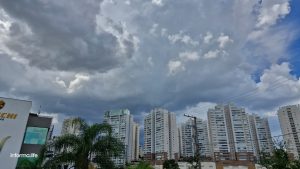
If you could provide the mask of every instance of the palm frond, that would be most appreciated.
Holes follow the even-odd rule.
[[[98,155],[97,154],[94,160],[94,162],[95,162],[102,168],[108,169],[108,168],[112,169],[115,168],[114,165],[113,161],[112,161],[110,156]]]
[[[77,155],[72,152],[66,152],[58,154],[57,154],[53,157],[47,161],[45,163],[43,168],[47,168],[48,169],[53,168],[57,168],[58,165],[63,164],[70,164],[75,163],[77,157],[75,156]]]
[[[106,137],[106,135],[111,136],[112,130],[111,126],[108,124],[94,124],[89,127],[88,127],[84,133],[84,138],[87,140],[94,140],[99,136],[105,135]]]
[[[60,151],[64,149],[69,148],[73,149],[78,147],[81,143],[81,141],[80,137],[77,136],[73,134],[66,134],[68,135],[64,135],[57,138],[54,142],[54,146],[56,151]]]
[[[44,144],[44,146],[43,144],[39,153],[35,163],[36,163],[36,166],[42,166],[43,163],[45,159],[45,154],[46,156],[47,149],[49,145],[48,144]]]
[[[110,156],[118,156],[122,154],[124,152],[125,148],[124,144],[118,139],[110,136],[104,136],[100,138],[93,144],[92,151],[97,154],[100,154]]]
[[[72,119],[72,126],[80,125],[79,126],[81,131],[82,130],[83,131],[89,127],[89,126],[84,119],[83,119],[79,117]]]

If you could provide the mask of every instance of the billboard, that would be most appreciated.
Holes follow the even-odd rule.
[[[45,144],[48,132],[48,128],[32,127],[27,127],[24,140],[24,144],[38,144],[42,145]]]
[[[29,114],[32,104],[32,102],[28,101],[19,100],[6,98],[0,98],[0,160],[1,168],[10,169],[15,169],[18,159],[18,158],[11,157],[11,154],[17,153],[17,155],[20,151]]]

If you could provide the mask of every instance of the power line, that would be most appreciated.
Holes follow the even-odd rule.
[[[290,133],[279,135],[269,137],[270,139],[275,138],[281,137],[287,135],[295,134],[299,134],[300,132],[293,132],[295,133]],[[228,145],[234,143],[236,144],[241,143],[248,143],[245,141],[241,141],[229,142],[228,140]],[[262,140],[265,141],[269,140],[265,137],[264,139],[251,139],[248,141],[260,141]],[[216,145],[214,143],[204,144],[199,143],[201,144],[199,145]]]
[[[226,102],[235,102],[242,98],[244,98],[244,100],[254,99],[254,95],[255,96],[259,94],[258,92],[260,88],[258,86],[253,89],[241,94],[225,98],[226,99],[222,99],[224,104],[224,100],[229,100]],[[279,88],[284,85],[286,85],[284,84],[290,80],[291,79],[285,79],[279,78],[270,84],[272,84],[273,85],[265,90],[274,90]],[[197,108],[202,109],[207,109],[212,107],[210,105],[206,105],[204,106],[200,106]]]

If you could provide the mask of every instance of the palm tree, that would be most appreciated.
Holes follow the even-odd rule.
[[[81,134],[77,135],[71,134],[64,135],[57,138],[53,143],[54,148],[56,153],[52,158],[47,161],[45,165],[48,168],[54,168],[62,164],[70,164],[73,166],[70,168],[81,169],[88,169],[92,162],[96,163],[102,168],[114,168],[114,164],[111,160],[111,157],[121,155],[123,151],[124,147],[122,143],[117,139],[112,136],[112,129],[110,125],[106,124],[98,124],[88,125],[82,118],[76,118],[72,120],[72,125],[79,125],[80,127]]]

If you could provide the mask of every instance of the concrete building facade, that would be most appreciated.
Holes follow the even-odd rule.
[[[183,157],[192,157],[195,155],[195,151],[193,133],[193,124],[192,120],[188,120],[187,122],[181,124],[179,128],[179,134],[180,152],[180,156]]]
[[[183,122],[179,128],[179,132],[180,138],[179,136],[180,148],[180,156],[185,157],[191,157],[195,156],[195,152],[196,148],[194,135],[195,135],[194,126],[194,120],[190,119],[184,123]],[[200,155],[206,157],[211,157],[211,152],[209,146],[209,140],[207,123],[208,122],[201,119],[197,119],[196,123],[197,127],[197,136],[198,136],[197,140],[199,144],[200,151]]]
[[[229,152],[234,154],[236,152],[248,152],[252,153],[254,152],[253,148],[253,144],[252,140],[250,123],[247,115],[244,109],[238,107],[233,104],[228,104],[224,105],[218,105],[214,108],[208,110],[208,121],[210,140],[210,146],[211,152],[225,152],[223,153]]]
[[[252,142],[250,123],[247,115],[244,108],[242,108],[238,107],[233,104],[229,104],[225,105],[225,116],[228,123],[227,122],[227,127],[229,132],[228,137],[229,135],[230,150],[233,150],[233,152],[254,152],[253,147],[253,140]]]
[[[266,118],[262,118],[259,116],[254,114],[248,116],[249,118],[251,128],[251,132],[253,141],[254,149],[254,155],[257,157],[259,157],[261,153],[262,152],[270,154],[272,154],[273,148],[273,143],[271,135],[270,127],[269,126],[268,119]]]
[[[131,160],[134,161],[138,161],[139,159],[140,153],[140,149],[139,140],[140,134],[139,125],[137,123],[133,123],[133,126],[132,133],[133,131],[132,138],[133,143],[132,148],[132,156]]]
[[[290,105],[288,106],[280,107],[278,111],[278,116],[282,133],[286,148],[289,153],[293,154],[294,158],[299,158],[300,152],[300,105]]]
[[[228,133],[227,123],[224,111],[224,106],[220,105],[218,105],[213,108],[209,109],[207,114],[208,120],[209,134],[210,142],[210,146],[211,152],[230,152],[229,142]]]
[[[179,159],[179,152],[178,131],[176,125],[176,118],[175,114],[170,112],[167,110],[160,108],[155,108],[145,117],[144,122],[144,158],[149,161],[153,163],[161,163],[165,160],[170,159]]]
[[[138,124],[133,121],[133,118],[128,109],[121,109],[119,110],[114,110],[105,112],[104,117],[104,122],[110,124],[112,128],[112,132],[114,137],[119,139],[124,145],[125,149],[123,156],[115,158],[113,158],[114,163],[119,166],[123,165],[127,162],[129,162],[137,160],[139,152],[138,153],[139,141],[139,128]]]

